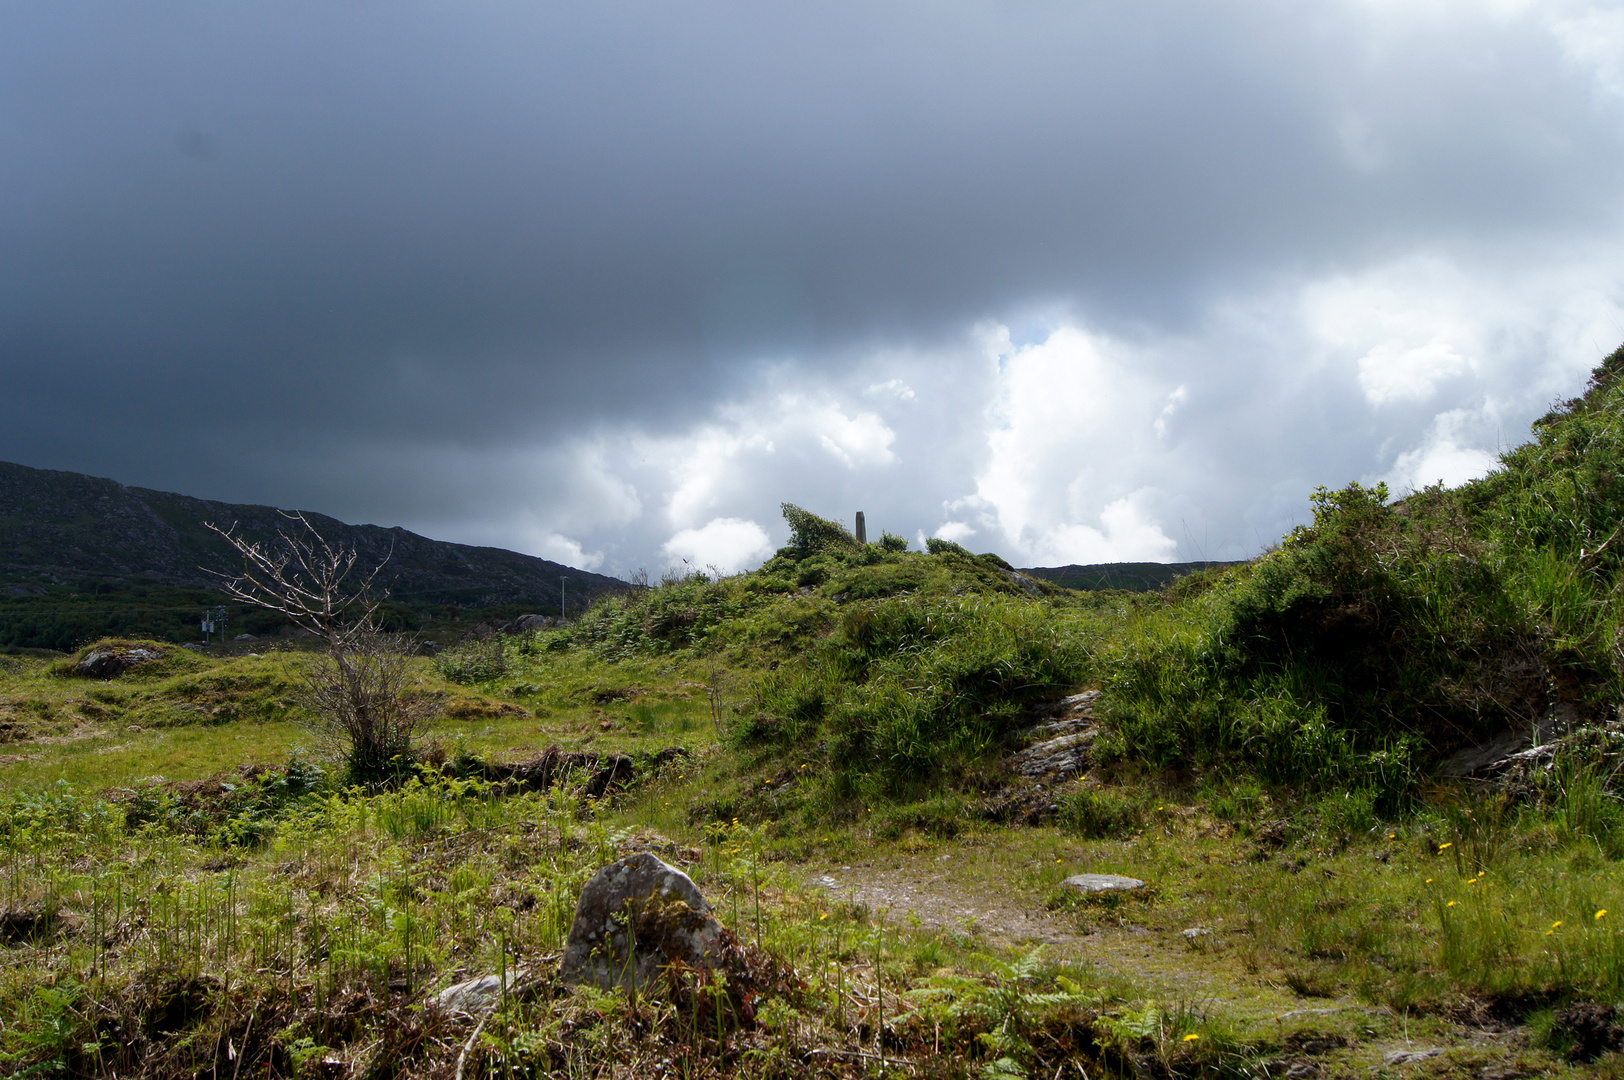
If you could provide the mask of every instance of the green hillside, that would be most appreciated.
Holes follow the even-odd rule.
[[[1166,588],[1179,578],[1202,571],[1227,568],[1242,565],[1236,562],[1199,561],[1176,563],[1142,563],[1072,564],[1061,567],[1024,568],[1021,573],[1068,588],[1080,590],[1123,589],[1133,591],[1151,591]]]
[[[226,605],[231,633],[276,634],[283,622],[231,602],[219,589],[218,574],[240,570],[240,559],[208,523],[229,529],[235,524],[250,539],[268,540],[290,525],[284,512],[268,506],[230,504],[118,484],[112,480],[0,462],[0,648],[69,651],[102,635],[141,636],[176,642],[197,639],[202,609]],[[397,629],[422,629],[455,619],[506,621],[525,613],[560,615],[562,603],[574,614],[599,595],[629,587],[622,581],[515,552],[432,540],[399,528],[347,524],[321,514],[305,515],[329,541],[356,549],[367,566],[385,563],[377,583],[391,594],[388,622]]]
[[[841,525],[786,504],[791,541],[759,570],[715,580],[699,573],[601,597],[572,624],[509,637],[471,635],[435,658],[399,658],[397,699],[433,719],[388,772],[353,773],[321,717],[322,660],[304,651],[204,657],[157,642],[108,641],[63,658],[0,658],[0,1070],[14,1075],[113,1076],[1006,1077],[1617,1076],[1624,1063],[1624,811],[1618,779],[1624,747],[1624,348],[1481,481],[1393,498],[1379,486],[1313,492],[1314,519],[1252,563],[1194,568],[1157,589],[1076,591],[942,540],[915,552],[898,536],[861,546]],[[583,883],[610,860],[644,850],[685,868],[733,935],[724,969],[680,969],[638,994],[580,989],[561,980],[559,960]],[[481,1019],[440,1009],[435,995],[469,976],[523,972]],[[1089,894],[1079,874],[1138,884]]]

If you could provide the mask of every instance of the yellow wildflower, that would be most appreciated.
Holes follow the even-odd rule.
[[[1183,1040],[1186,1043],[1199,1040],[1201,1035],[1192,1033],[1185,1036]]]
[[[1552,923],[1552,930],[1559,928],[1563,925],[1563,920],[1558,920]]]
[[[1456,905],[1457,901],[1452,900],[1447,903],[1446,907],[1452,908]]]
[[[1439,846],[1439,853],[1453,846],[1452,842],[1446,842]]]
[[[1597,921],[1603,918],[1608,914],[1608,909],[1601,909],[1596,912],[1594,917]]]

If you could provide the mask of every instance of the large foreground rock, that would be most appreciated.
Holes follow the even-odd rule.
[[[667,966],[674,962],[697,968],[719,964],[726,933],[695,884],[683,872],[647,852],[631,855],[599,870],[583,889],[563,956],[560,976],[563,982],[594,985],[602,989],[636,987],[641,991],[657,983]]]

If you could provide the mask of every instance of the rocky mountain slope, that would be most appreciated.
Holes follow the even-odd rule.
[[[1083,590],[1122,589],[1141,592],[1158,590],[1172,583],[1175,579],[1203,570],[1236,566],[1242,563],[1202,561],[1166,564],[1150,563],[1073,564],[1061,567],[1025,568],[1020,573],[1069,588]]]
[[[215,588],[219,580],[208,571],[230,572],[241,566],[230,547],[204,525],[209,521],[226,528],[237,522],[249,538],[269,539],[289,524],[279,509],[265,506],[231,504],[123,485],[108,479],[0,462],[0,591],[15,596],[38,592],[51,585],[147,582],[186,587]],[[433,540],[399,528],[347,524],[323,515],[307,513],[306,518],[331,542],[357,547],[365,565],[388,560],[380,579],[396,601],[484,607],[527,604],[544,613],[559,610],[561,578],[571,610],[598,595],[628,587],[625,582],[512,551]]]

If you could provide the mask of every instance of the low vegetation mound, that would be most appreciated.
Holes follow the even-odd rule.
[[[188,652],[170,644],[144,639],[102,638],[52,665],[51,672],[59,677],[109,680],[122,677],[161,678],[198,670],[204,665]]]

